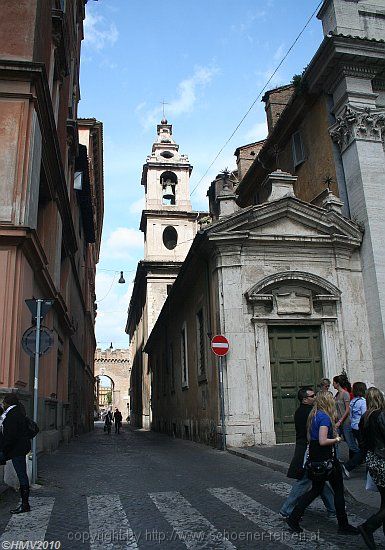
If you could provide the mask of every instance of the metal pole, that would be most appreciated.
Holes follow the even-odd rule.
[[[37,299],[36,328],[35,354],[34,385],[34,398],[33,419],[37,424],[38,418],[38,382],[39,370],[40,348],[41,315],[41,307],[43,300],[41,299]],[[37,437],[32,438],[32,481],[34,485],[37,480]]]
[[[226,450],[226,444],[225,421],[225,414],[224,395],[223,372],[223,357],[219,355],[219,374],[220,396],[220,412],[221,416],[222,436],[222,450]]]

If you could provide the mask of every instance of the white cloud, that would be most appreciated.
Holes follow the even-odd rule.
[[[166,109],[166,115],[175,118],[182,114],[191,112],[196,102],[199,91],[211,82],[213,78],[220,71],[215,67],[206,67],[200,66],[195,68],[193,75],[181,81],[178,85],[178,94],[176,98],[169,102]],[[162,107],[158,107],[146,112],[141,122],[145,129],[151,128],[158,122],[162,112]],[[137,113],[143,110],[144,105],[140,104],[136,109]]]
[[[282,85],[287,83],[287,82],[279,70],[274,74],[276,67],[271,67],[263,71],[257,71],[256,74],[259,78],[259,84],[263,84],[266,85],[266,82],[270,81],[267,86],[267,90],[274,88],[274,87]]]
[[[99,51],[104,49],[108,45],[113,45],[118,40],[119,34],[115,24],[113,23],[108,23],[104,17],[93,13],[92,9],[88,9],[84,23],[84,33],[85,35],[84,44],[93,48],[94,49]]]
[[[276,50],[274,54],[273,55],[274,60],[279,61],[281,61],[284,55],[285,50],[284,49],[284,44],[281,44]]]
[[[266,121],[262,121],[264,122],[259,122],[255,124],[244,134],[244,138],[249,142],[259,141],[266,138],[268,133],[267,125]]]
[[[144,197],[143,197],[135,201],[130,205],[129,210],[130,213],[135,214],[141,213],[145,206],[145,202]]]
[[[253,42],[253,37],[251,36],[249,31],[255,27],[255,22],[258,20],[264,20],[268,13],[265,9],[258,9],[254,11],[250,11],[245,14],[244,19],[241,23],[237,24],[231,26],[231,31],[236,33],[245,35],[250,42]]]
[[[120,227],[111,232],[107,239],[102,241],[101,254],[102,258],[117,259],[126,259],[126,261],[130,260],[138,249],[143,250],[143,235],[141,231],[130,228]]]

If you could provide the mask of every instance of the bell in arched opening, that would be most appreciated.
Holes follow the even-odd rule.
[[[163,200],[163,204],[168,204],[175,205],[175,188],[172,183],[171,180],[167,180],[164,182],[163,189],[163,196],[162,194]]]

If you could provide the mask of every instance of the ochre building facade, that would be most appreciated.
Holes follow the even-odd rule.
[[[54,335],[53,348],[40,360],[38,419],[40,430],[38,441],[38,450],[52,450],[72,436],[92,429],[94,386],[93,364],[96,345],[94,333],[95,315],[95,267],[98,260],[103,218],[103,145],[102,124],[94,119],[78,120],[80,45],[83,38],[84,0],[74,0],[70,2],[33,0],[3,0],[1,4],[0,37],[0,281],[0,397],[9,392],[17,392],[28,413],[32,414],[34,361],[21,348],[22,333],[31,325],[31,315],[25,303],[25,299],[42,298],[53,300],[54,304],[43,322]]]

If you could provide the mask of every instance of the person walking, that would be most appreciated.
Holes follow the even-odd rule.
[[[19,481],[20,489],[21,502],[19,506],[10,510],[11,514],[18,514],[30,511],[29,496],[29,481],[27,473],[26,460],[26,455],[32,450],[27,427],[25,409],[15,394],[9,394],[4,397],[3,402],[3,407],[4,411],[0,417],[0,464],[5,464],[7,460],[11,460]]]
[[[116,407],[113,418],[114,418],[115,426],[115,434],[119,434],[120,432],[121,425],[122,421],[122,415],[120,411]]]
[[[306,509],[321,493],[328,480],[334,492],[334,501],[338,524],[338,534],[357,535],[359,530],[349,524],[345,508],[344,490],[342,472],[340,465],[335,455],[335,447],[342,439],[336,434],[335,421],[336,411],[334,397],[327,392],[318,392],[315,399],[314,405],[309,415],[307,424],[308,428],[309,451],[307,464],[308,474],[313,483],[311,489],[301,497],[286,521],[291,530],[298,533],[303,531],[299,523]]]
[[[307,419],[313,407],[315,396],[314,390],[310,387],[302,387],[298,392],[298,399],[300,404],[295,412],[294,417],[296,436],[296,441],[294,455],[288,470],[287,477],[292,478],[297,480],[292,487],[290,493],[280,509],[280,514],[285,518],[291,514],[298,499],[310,489],[312,484],[303,466],[307,445]],[[335,517],[334,495],[328,483],[326,483],[320,495],[327,511],[329,517]]]
[[[365,383],[361,382],[355,382],[353,385],[353,398],[350,402],[350,421],[352,433],[358,448],[358,452],[353,454],[353,455],[342,467],[349,475],[351,471],[363,462],[364,458],[364,454],[360,448],[359,443],[360,439],[359,428],[359,424],[362,417],[366,411],[367,407],[365,396],[367,388]]]
[[[379,511],[371,516],[362,524],[357,527],[369,549],[376,549],[373,534],[382,524],[385,534],[385,400],[381,391],[374,387],[372,387],[367,390],[366,396],[367,410],[360,421],[359,428],[363,451],[366,452],[366,463],[369,473],[377,487],[381,497],[381,502]]]
[[[344,439],[349,449],[349,459],[351,458],[360,451],[352,432],[350,417],[350,389],[350,384],[345,375],[340,375],[333,378],[333,386],[337,391],[335,398],[335,402],[337,410],[337,421],[335,425],[339,433]],[[348,478],[351,476],[343,464],[342,468],[344,475]]]
[[[109,410],[106,415],[105,418],[105,429],[109,435],[110,433],[111,435],[112,419],[112,414],[110,410]]]

